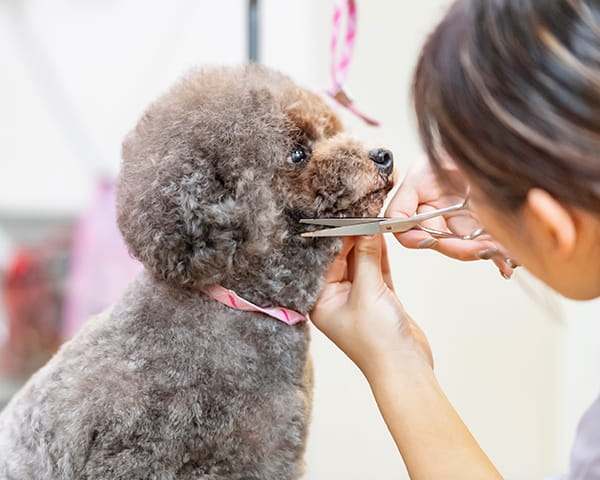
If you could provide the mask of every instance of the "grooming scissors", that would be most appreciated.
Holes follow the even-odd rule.
[[[367,217],[361,218],[333,218],[311,219],[301,219],[299,223],[329,227],[334,227],[311,232],[302,233],[302,237],[328,237],[349,236],[368,235],[388,233],[402,233],[418,227],[436,238],[455,238],[465,240],[471,240],[485,234],[484,230],[480,228],[467,235],[462,235],[447,231],[442,231],[424,227],[421,223],[430,219],[467,209],[467,200],[459,204],[406,218],[393,218],[381,217],[371,218]]]

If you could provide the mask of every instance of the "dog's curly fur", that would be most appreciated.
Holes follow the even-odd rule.
[[[340,248],[340,239],[301,239],[300,217],[376,215],[390,186],[389,174],[377,167],[362,144],[343,133],[339,120],[318,96],[293,84],[286,76],[252,64],[241,68],[207,69],[193,72],[149,108],[124,144],[118,201],[119,224],[132,254],[144,264],[145,270],[113,308],[92,320],[33,377],[0,415],[0,479],[294,479],[300,475],[310,404],[311,377],[307,359],[308,333],[306,323],[291,327],[258,313],[230,309],[201,293],[204,288],[219,283],[256,304],[284,306],[307,314],[321,290],[323,274]]]

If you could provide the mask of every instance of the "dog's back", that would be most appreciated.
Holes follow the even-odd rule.
[[[94,319],[41,370],[34,377],[0,415],[0,479],[97,479],[175,479],[274,479],[297,478],[300,472],[309,404],[309,379],[305,371],[308,339],[306,325],[291,327],[256,314],[232,310],[206,296],[174,289],[157,282],[145,274],[136,280],[120,302],[108,312]]]

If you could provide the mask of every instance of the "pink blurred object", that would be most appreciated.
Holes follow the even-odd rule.
[[[78,221],[74,229],[70,267],[68,274],[65,304],[65,314],[62,331],[62,337],[67,340],[78,330],[87,319],[103,311],[120,297],[128,284],[142,269],[142,265],[129,255],[116,222],[116,188],[114,182],[102,178],[98,183],[93,201]]]

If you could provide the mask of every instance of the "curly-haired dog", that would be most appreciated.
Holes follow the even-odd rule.
[[[259,66],[194,71],[149,108],[124,143],[118,202],[119,224],[132,254],[144,264],[145,270],[113,308],[92,320],[35,375],[0,415],[0,479],[296,479],[301,473],[310,404],[311,378],[307,361],[308,331],[305,323],[290,326],[261,313],[235,310],[202,293],[208,287],[220,284],[257,305],[287,307],[305,315],[312,308],[321,289],[323,274],[340,248],[340,239],[302,239],[300,217],[377,215],[390,186],[391,156],[384,150],[367,151],[362,144],[343,133],[339,120],[318,96],[293,84],[287,77]]]

